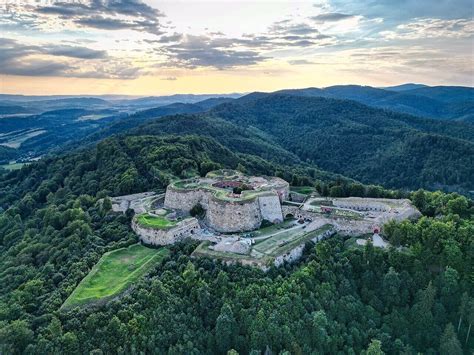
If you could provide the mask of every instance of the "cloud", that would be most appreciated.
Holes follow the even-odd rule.
[[[313,25],[301,22],[295,23],[290,20],[285,20],[273,23],[265,33],[257,35],[258,34],[244,34],[243,36],[244,40],[240,40],[241,44],[249,47],[258,48],[265,50],[279,50],[292,47],[300,47],[302,48],[312,46],[318,47],[327,45],[333,41],[334,37],[322,33]]]
[[[183,38],[183,34],[181,33],[176,33],[176,32],[172,34],[162,35],[159,39],[155,40],[144,39],[144,42],[151,44],[158,43],[163,43],[178,42],[182,40]]]
[[[333,13],[325,13],[315,16],[314,16],[310,18],[318,23],[332,22],[335,22],[355,17],[354,15],[339,13],[335,12]]]
[[[295,60],[290,60],[287,62],[291,65],[308,65],[315,64],[314,62],[306,60],[307,59],[297,59]]]
[[[226,37],[220,32],[209,32],[205,35],[195,35],[179,33],[164,35],[155,40],[144,39],[143,42],[152,45],[155,53],[168,57],[167,65],[190,68],[207,67],[222,69],[254,65],[262,62],[274,56],[277,51],[283,51],[291,49],[328,46],[335,43],[335,37],[321,33],[313,22],[296,22],[289,19],[272,23],[264,33],[258,33],[244,34],[240,37]]]
[[[350,1],[344,0],[331,0],[331,7],[339,12],[352,13],[360,14],[368,18],[382,17],[388,23],[399,22],[407,22],[415,18],[439,18],[444,19],[467,18],[472,17],[472,0],[456,0],[444,1],[422,0],[405,0],[401,1],[387,0],[354,0]]]
[[[69,21],[83,27],[88,27],[105,30],[121,30],[126,29],[150,33],[158,35],[163,34],[162,27],[158,19],[164,16],[160,11],[138,0],[92,0],[87,2],[56,2],[48,6],[40,6],[35,9],[36,12],[45,15],[58,17],[64,21]]]
[[[101,16],[94,16],[92,17],[88,17],[80,18],[73,21],[80,26],[106,30],[122,30],[126,29],[145,32],[149,32],[158,35],[165,33],[160,30],[157,26],[156,22],[147,20],[124,20]]]
[[[31,45],[21,44],[15,40],[7,38],[0,38],[0,46],[2,47],[1,56],[3,58],[12,57],[22,57],[35,54],[41,54],[55,56],[59,56],[84,59],[98,59],[107,58],[107,52],[103,50],[97,50],[85,47],[79,46],[48,44],[40,46],[38,45]]]
[[[338,67],[338,70],[347,72],[364,77],[376,78],[382,81],[395,77],[401,82],[405,81],[422,82],[427,80],[427,78],[435,78],[438,85],[453,85],[454,82],[472,86],[472,81],[468,78],[472,78],[472,59],[464,54],[452,52],[442,48],[428,48],[421,46],[402,45],[395,47],[382,47],[370,49],[358,50],[357,56],[353,56]]]
[[[256,64],[267,59],[258,52],[251,50],[244,50],[235,48],[231,40],[224,41],[216,40],[207,36],[184,35],[182,40],[178,44],[174,44],[166,47],[166,52],[171,59],[176,65],[190,68],[203,67],[213,67],[219,69],[229,68],[237,66],[244,66]]]
[[[4,65],[3,58],[0,58],[0,72],[5,75],[30,76],[62,76],[63,73],[72,68],[68,65],[63,63],[47,61],[39,59],[15,60],[8,62],[8,65]]]
[[[380,32],[380,34],[384,39],[393,40],[399,39],[408,40],[432,38],[467,38],[474,35],[474,21],[471,19],[460,19],[448,20],[428,18],[429,19],[415,19],[415,21],[402,24],[397,26],[394,30]]]
[[[269,30],[270,33],[285,34],[289,34],[304,35],[318,33],[320,32],[317,29],[305,23],[289,23],[286,21],[284,22],[278,22],[271,26]]]
[[[171,77],[166,77],[161,79],[161,80],[168,81],[176,81],[177,79],[176,77],[170,76]]]
[[[0,73],[7,75],[30,76],[50,76],[79,77],[124,79],[136,78],[140,70],[127,63],[117,62],[114,58],[110,58],[106,51],[77,46],[49,44],[39,45],[32,45],[22,44],[12,39],[4,38],[0,38],[0,47],[3,49],[0,52]]]
[[[133,66],[129,63],[100,62],[92,65],[89,69],[80,67],[64,76],[71,76],[81,78],[85,78],[116,79],[125,80],[134,79],[138,77],[141,73],[142,69]]]
[[[62,56],[74,58],[87,59],[101,59],[107,57],[107,52],[103,50],[96,50],[85,47],[72,46],[66,45],[51,45],[40,48],[40,52],[54,56]]]

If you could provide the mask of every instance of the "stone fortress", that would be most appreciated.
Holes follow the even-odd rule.
[[[235,171],[222,170],[207,174],[205,178],[197,178],[178,181],[169,185],[166,192],[164,203],[165,208],[174,209],[188,214],[194,206],[199,205],[206,211],[204,219],[207,226],[219,232],[229,233],[250,231],[259,228],[264,220],[273,223],[281,223],[283,219],[281,203],[289,197],[289,183],[277,177],[249,177]]]
[[[169,245],[188,238],[203,241],[192,255],[221,259],[228,263],[238,262],[267,269],[270,264],[278,266],[285,262],[293,262],[301,256],[306,242],[311,241],[316,242],[337,233],[352,236],[358,236],[379,233],[384,224],[391,220],[417,219],[421,214],[407,199],[360,198],[356,197],[342,198],[323,198],[314,193],[303,195],[290,191],[289,183],[277,177],[265,177],[247,176],[234,170],[221,170],[208,173],[206,176],[176,181],[168,185],[165,194],[145,193],[112,198],[113,211],[122,212],[131,208],[136,214],[132,221],[132,228],[137,234],[141,242],[148,245]]]

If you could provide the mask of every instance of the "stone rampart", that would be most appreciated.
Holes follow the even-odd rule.
[[[291,250],[287,253],[277,256],[274,261],[274,264],[277,268],[285,262],[292,263],[299,260],[302,257],[304,249],[306,243],[302,243]],[[310,240],[316,243],[325,238],[329,237],[335,233],[335,229],[330,229],[317,235]]]
[[[209,226],[217,231],[227,233],[249,231],[259,228],[263,219],[269,220],[271,222],[279,222],[283,221],[283,215],[281,211],[280,196],[276,191],[269,191],[257,196],[242,200],[234,199],[225,200],[218,197],[214,196],[215,191],[204,189],[179,189],[170,185],[167,189],[165,197],[164,206],[170,208],[186,212],[188,212],[199,202],[206,211],[205,223]],[[287,189],[282,188],[282,194],[287,194]]]
[[[290,215],[297,219],[304,218],[310,218],[312,219],[317,218],[321,215],[307,211],[303,210],[296,206],[286,205],[282,205],[282,213],[284,218],[289,217]]]
[[[185,212],[189,212],[198,202],[203,206],[206,210],[207,208],[210,192],[202,189],[188,190],[182,189],[184,190],[173,188],[172,186],[168,186],[165,197],[164,205],[165,207],[180,210]]]
[[[280,198],[280,201],[284,201],[289,199],[290,191],[289,183],[285,182],[287,181],[282,180],[284,184],[281,184],[284,186],[277,187],[275,191],[276,191]]]
[[[281,206],[279,198],[277,195],[270,195],[268,196],[262,196],[258,197],[258,201],[262,219],[268,220],[273,223],[279,223],[283,221],[283,218]]]
[[[166,245],[173,244],[189,237],[192,237],[200,232],[200,226],[196,218],[188,218],[179,222],[174,226],[168,229],[161,229],[145,227],[138,224],[134,218],[132,222],[132,228],[139,237],[140,241],[145,244],[154,245]]]
[[[225,233],[247,231],[256,229],[260,226],[262,219],[257,199],[242,201],[223,201],[213,197],[210,197],[205,219],[207,224],[212,228],[220,232],[227,232]]]
[[[378,202],[354,200],[346,199],[348,200],[333,200],[333,205],[336,207],[354,210],[359,211],[373,211],[384,212],[389,210],[389,206],[383,203]]]

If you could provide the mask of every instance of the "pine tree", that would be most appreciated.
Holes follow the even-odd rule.
[[[440,355],[462,355],[463,351],[460,343],[456,335],[454,327],[450,322],[446,327],[444,332],[441,338],[440,345]]]
[[[220,315],[218,317],[216,323],[215,331],[216,343],[219,352],[224,353],[232,348],[233,343],[236,336],[236,329],[237,331],[236,322],[231,308],[228,304],[224,304],[221,309]]]
[[[382,350],[381,345],[382,345],[381,341],[373,338],[367,349],[366,354],[367,355],[381,355],[385,354]]]

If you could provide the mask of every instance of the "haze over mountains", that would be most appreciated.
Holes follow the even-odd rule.
[[[0,129],[0,161],[27,160],[55,151],[78,148],[97,142],[113,134],[136,132],[143,134],[196,134],[209,136],[230,149],[239,149],[275,161],[311,163],[328,172],[339,173],[366,183],[375,183],[394,188],[416,188],[420,187],[464,191],[474,188],[469,178],[474,176],[474,89],[467,87],[430,87],[418,84],[408,84],[386,89],[352,85],[334,86],[322,89],[314,88],[281,90],[273,93],[256,92],[245,95],[180,95],[126,99],[122,97],[37,97],[0,95],[0,109],[3,114]],[[148,125],[129,131],[149,121]]]

